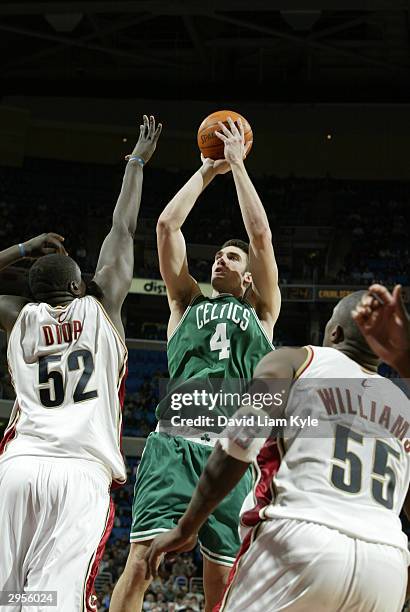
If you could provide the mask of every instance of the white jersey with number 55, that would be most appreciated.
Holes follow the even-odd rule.
[[[3,440],[0,460],[4,461],[11,457],[27,455],[48,457],[75,458],[96,463],[113,480],[122,482],[126,479],[125,467],[120,448],[120,438],[125,379],[127,362],[127,349],[101,304],[90,295],[74,300],[66,307],[52,307],[45,303],[29,303],[22,310],[10,335],[8,347],[8,363],[16,393],[16,400],[11,419]]]
[[[280,468],[274,480],[277,495],[275,501],[262,511],[265,518],[286,518],[319,523],[351,536],[372,542],[396,546],[407,551],[407,538],[402,530],[399,516],[409,487],[410,473],[410,403],[403,391],[391,381],[366,371],[357,363],[335,348],[307,347],[309,358],[302,373],[293,385],[285,412],[287,426],[284,431],[284,453]]]

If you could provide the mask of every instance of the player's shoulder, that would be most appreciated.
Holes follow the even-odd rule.
[[[72,309],[72,313],[82,313],[83,316],[89,318],[94,318],[99,321],[105,321],[111,325],[114,326],[111,316],[107,311],[102,301],[95,296],[86,294],[86,295],[76,299],[71,303],[70,308]]]
[[[346,377],[355,377],[365,376],[365,373],[360,370],[359,364],[337,349],[331,347],[327,347],[312,345],[307,345],[302,348],[306,351],[306,358],[297,372],[297,378],[304,377],[329,377],[333,378]]]
[[[0,327],[6,331],[10,335],[15,326],[16,322],[21,318],[22,313],[30,302],[28,299],[20,296],[2,295],[0,298]]]
[[[286,371],[284,370],[291,371],[296,375],[308,360],[309,360],[310,354],[306,347],[280,347],[270,352],[262,358],[255,371],[255,377],[268,377],[268,375],[275,376],[275,373]]]
[[[378,375],[375,377],[375,385],[380,397],[382,397],[385,405],[395,404],[398,405],[406,405],[408,410],[410,407],[410,390],[405,381],[399,378],[395,379],[391,379]]]
[[[33,303],[29,299],[21,296],[7,295],[0,295],[0,308],[6,310],[6,309],[10,310],[14,310],[18,309],[19,311],[27,305]]]
[[[340,351],[332,347],[328,347],[310,344],[306,345],[305,344],[305,348],[309,349],[313,354],[325,356],[333,357],[337,358],[341,353]]]
[[[79,309],[88,310],[104,310],[102,302],[96,297],[92,295],[86,294],[86,295],[76,298],[65,307],[63,308],[66,310],[75,310]]]
[[[86,312],[86,316],[90,314],[92,315],[98,314],[98,324],[99,328],[104,328],[107,332],[109,337],[115,338],[115,342],[121,346],[121,350],[128,352],[125,342],[124,331],[121,335],[120,330],[121,318],[119,315],[119,324],[115,323],[115,318],[107,311],[103,303],[97,296],[91,295],[87,295],[79,299],[84,300],[88,299],[87,301],[83,301],[83,307],[85,304]]]
[[[308,344],[303,347],[308,351],[312,358],[312,360],[318,361],[341,362],[355,366],[359,367],[356,361],[352,359],[344,353],[336,348],[323,346],[313,345]]]

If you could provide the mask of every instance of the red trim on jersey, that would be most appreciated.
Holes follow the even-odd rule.
[[[5,430],[2,440],[0,442],[0,455],[4,453],[7,445],[11,440],[15,438],[16,432],[16,428],[20,415],[20,408],[18,404],[17,405],[16,413],[12,422],[8,426]]]
[[[272,484],[273,479],[280,467],[281,457],[276,439],[270,437],[265,443],[259,453],[256,461],[259,469],[259,476],[254,486],[254,495],[256,503],[254,508],[244,513],[241,518],[241,523],[246,526],[252,528],[246,535],[243,541],[233,566],[230,571],[221,601],[214,607],[213,612],[221,612],[224,607],[231,587],[238,570],[240,561],[249,548],[256,534],[257,528],[261,521],[260,514],[261,509],[268,505],[272,500],[274,495]]]
[[[279,469],[281,461],[281,457],[276,439],[270,437],[261,449],[256,460],[259,470],[259,474],[254,486],[254,496],[256,503],[252,509],[244,513],[241,517],[241,523],[247,527],[254,527],[260,520],[260,511],[272,501],[274,493],[273,491],[272,482]]]
[[[96,598],[94,586],[95,579],[98,573],[100,563],[103,556],[106,544],[113,528],[115,512],[115,507],[112,499],[110,497],[110,503],[108,516],[106,522],[105,529],[95,554],[93,562],[86,581],[85,594],[85,610],[88,612],[96,612],[97,608],[96,603],[97,598]]]
[[[308,356],[306,360],[301,366],[296,373],[295,378],[295,380],[299,379],[302,374],[306,371],[311,364],[313,360],[314,356],[314,351],[311,345],[306,345],[305,347],[308,351]]]
[[[120,403],[121,410],[122,412],[125,398],[125,384],[128,374],[128,363],[125,368],[125,372],[121,380],[120,387],[118,393],[118,395]]]
[[[120,451],[123,456],[122,439],[122,435],[123,425],[122,416],[126,391],[125,386],[126,381],[128,374],[128,362],[125,367],[125,371],[122,377],[118,391],[118,397],[120,405],[120,426],[119,437]],[[124,485],[124,482],[113,480],[111,489],[115,489]]]
[[[225,606],[229,591],[239,568],[239,564],[243,556],[249,548],[254,538],[254,532],[256,532],[256,528],[255,528],[248,532],[245,538],[242,543],[234,564],[231,569],[229,573],[227,582],[225,586],[221,600],[218,604],[214,607],[212,612],[221,612]]]

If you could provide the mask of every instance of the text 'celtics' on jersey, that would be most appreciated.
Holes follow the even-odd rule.
[[[196,385],[217,392],[222,380],[225,391],[244,390],[238,381],[250,381],[256,366],[263,357],[274,348],[253,307],[244,299],[240,299],[228,294],[221,294],[210,299],[202,295],[197,296],[186,310],[179,324],[169,339],[167,348],[169,373],[171,381],[168,387],[168,395],[161,400],[157,409],[157,419],[169,418],[171,413],[170,404],[170,392],[181,391],[192,392]],[[214,415],[227,413],[219,404],[213,411]],[[196,412],[194,408],[186,413],[192,416]],[[237,406],[227,412],[233,414]]]

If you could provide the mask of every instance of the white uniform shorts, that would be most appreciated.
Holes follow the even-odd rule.
[[[230,576],[220,611],[226,612],[400,612],[404,603],[407,581],[407,570],[408,556],[406,552],[388,545],[371,543],[350,537],[325,526],[308,522],[284,519],[267,520],[249,534],[242,547]]]
[[[26,456],[9,458],[0,463],[0,591],[57,591],[57,605],[53,607],[41,605],[17,605],[0,607],[1,612],[83,612],[96,609],[93,591],[95,578],[100,560],[113,523],[114,509],[109,492],[110,482],[101,467],[76,459],[62,459]]]

